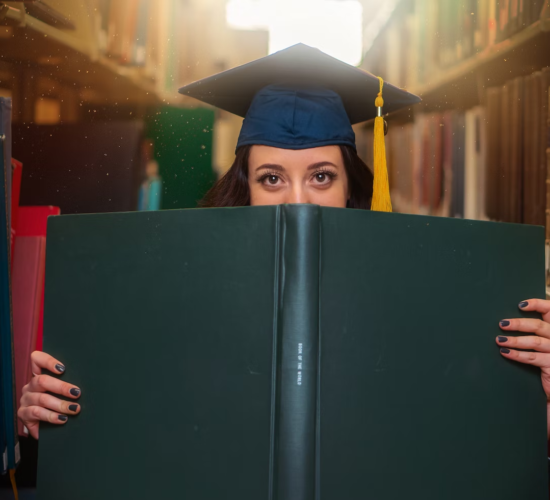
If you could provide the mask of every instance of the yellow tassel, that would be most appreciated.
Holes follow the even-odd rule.
[[[15,470],[10,469],[9,472],[10,479],[12,487],[15,500],[17,500],[19,499],[16,485],[15,476]]]
[[[371,206],[371,210],[376,211],[392,212],[392,207],[390,194],[388,174],[386,162],[386,158],[384,134],[384,120],[382,116],[378,116],[375,120],[374,129],[374,163],[373,167],[374,173],[373,196]],[[383,79],[378,76],[380,83],[380,91],[375,101],[376,108],[382,108],[384,104],[382,96]]]

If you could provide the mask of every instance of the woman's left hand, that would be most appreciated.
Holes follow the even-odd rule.
[[[543,388],[547,398],[547,434],[550,438],[550,300],[532,299],[518,303],[521,311],[539,312],[542,316],[542,320],[529,318],[511,319],[500,320],[500,328],[504,331],[530,333],[534,335],[515,337],[504,334],[497,337],[497,343],[501,348],[501,355],[509,359],[541,368],[541,376]],[[536,352],[529,352],[519,351],[514,349],[531,350]]]

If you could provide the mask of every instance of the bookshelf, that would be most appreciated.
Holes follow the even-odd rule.
[[[544,52],[550,48],[550,25],[539,20],[518,33],[499,43],[487,47],[482,51],[454,66],[446,70],[441,70],[433,76],[432,82],[412,87],[410,91],[420,96],[425,100],[449,90],[457,87],[465,80],[474,76],[479,72],[492,74],[493,78],[488,78],[484,85],[488,86],[502,83],[513,75],[518,75],[537,66],[541,67],[550,61]],[[489,64],[494,67],[495,63],[506,68],[500,74],[495,74],[497,68],[489,68]],[[528,60],[524,59],[527,53],[531,54]],[[509,71],[506,66],[515,68]],[[536,53],[531,52],[536,49]]]
[[[435,0],[400,0],[365,53],[362,67],[420,96],[424,100],[421,104],[388,118],[391,127],[386,140],[392,195],[397,211],[422,214],[542,225],[546,225],[547,296],[550,296],[550,199],[545,189],[550,182],[550,1],[523,2],[519,0],[479,0],[439,2]],[[369,135],[359,128],[358,144],[367,160],[373,155]]]
[[[21,4],[14,2],[7,4],[9,8],[2,27],[3,37],[1,60],[5,63],[14,65],[14,72],[17,78],[17,65],[23,61],[27,62],[37,75],[45,74],[69,85],[76,86],[83,95],[83,100],[110,103],[121,101],[157,104],[162,100],[161,94],[154,80],[146,75],[143,68],[120,65],[114,60],[101,53],[93,24],[94,12],[91,2],[70,2],[58,1],[49,3],[75,21],[76,30],[63,30],[47,24],[27,14]]]

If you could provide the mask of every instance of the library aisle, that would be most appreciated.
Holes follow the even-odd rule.
[[[38,443],[15,417],[24,385],[33,377],[29,353],[42,350],[48,217],[59,215],[146,211],[195,208],[214,183],[225,174],[233,162],[242,118],[177,93],[179,87],[255,60],[299,42],[310,44],[422,98],[422,103],[385,117],[388,127],[385,142],[393,211],[402,213],[544,226],[546,239],[546,294],[550,299],[550,0],[216,0],[0,0],[0,142],[4,167],[1,205],[7,224],[0,231],[0,462],[0,500],[13,499],[12,484],[17,481],[20,500],[35,499]],[[354,126],[358,155],[372,170],[374,153],[373,120]]]

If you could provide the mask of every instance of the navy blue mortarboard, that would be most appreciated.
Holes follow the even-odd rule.
[[[373,162],[374,176],[372,210],[392,211],[389,188],[384,141],[384,123],[381,112],[388,113],[420,102],[420,98],[390,84],[384,83],[382,79],[303,44],[298,44],[289,48],[255,61],[182,87],[179,92],[245,118],[236,148],[246,145],[266,145],[284,149],[305,149],[329,145],[348,145],[355,148],[355,135],[351,125],[375,118],[374,133],[374,157]]]
[[[182,87],[179,92],[245,118],[237,146],[256,144],[267,145],[285,149],[304,149],[332,144],[346,144],[355,147],[355,136],[351,125],[377,117],[377,109],[374,104],[380,86],[379,79],[374,75],[336,59],[316,49],[303,44],[298,44],[274,54]],[[384,83],[384,112],[388,113],[419,102],[418,97],[389,84]]]
[[[285,149],[303,149],[338,144],[346,144],[355,148],[355,135],[339,95],[331,90],[320,87],[280,85],[270,85],[260,90],[255,96],[245,118],[236,148],[246,145],[265,145]]]

